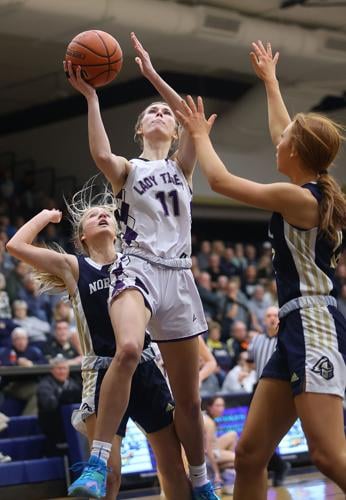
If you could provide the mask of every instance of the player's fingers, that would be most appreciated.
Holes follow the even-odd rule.
[[[272,52],[271,43],[269,42],[268,41],[266,46],[267,48],[267,53],[270,57],[271,59],[272,57]]]
[[[188,95],[187,98],[187,102],[189,107],[191,111],[195,113],[196,111],[197,113],[197,108],[195,103],[191,95]]]
[[[192,113],[192,111],[187,102],[184,99],[180,102],[182,102],[183,110],[184,111],[183,115],[184,117],[186,116],[190,116]]]
[[[273,62],[276,64],[279,58],[279,52],[276,52],[273,58]]]
[[[257,43],[262,55],[266,54],[266,51],[264,46],[261,40],[258,40]]]
[[[213,113],[215,114],[213,114],[209,117],[207,121],[211,129],[214,124],[217,117],[217,114]]]
[[[204,104],[203,100],[201,96],[198,96],[197,99],[197,108],[198,112],[202,113],[204,116]]]

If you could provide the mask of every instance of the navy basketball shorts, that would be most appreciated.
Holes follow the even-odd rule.
[[[316,305],[316,306],[297,309],[280,319],[277,347],[264,369],[261,378],[276,378],[290,382],[293,395],[297,395],[303,392],[337,395],[344,399],[346,380],[346,322],[343,316],[334,306]]]
[[[127,423],[130,417],[142,430],[146,434],[156,432],[170,425],[173,421],[173,412],[175,404],[165,378],[153,359],[139,364],[133,375],[129,403],[127,409],[116,433],[120,437],[125,437]],[[107,370],[99,370],[97,380],[95,395],[95,408],[97,413],[101,383]]]

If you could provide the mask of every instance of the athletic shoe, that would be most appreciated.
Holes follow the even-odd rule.
[[[107,467],[104,461],[95,455],[91,455],[88,462],[86,464],[80,477],[72,483],[68,489],[68,496],[82,496],[94,498],[103,498],[106,494]],[[81,463],[73,465],[72,470],[79,468]]]
[[[193,500],[220,500],[220,497],[216,495],[213,487],[211,483],[209,482],[204,485],[200,487],[197,487],[193,488]]]
[[[0,453],[0,463],[7,463],[12,461],[12,458],[8,455],[6,455],[1,452]]]

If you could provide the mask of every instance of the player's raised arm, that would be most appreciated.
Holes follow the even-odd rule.
[[[72,255],[58,252],[54,250],[40,247],[33,244],[33,242],[40,232],[50,223],[56,224],[60,222],[62,214],[59,210],[53,209],[52,210],[44,209],[23,225],[7,243],[6,248],[11,255],[25,262],[40,271],[47,272],[62,279],[69,291],[73,293],[75,288],[78,277],[77,262],[76,258]]]
[[[162,78],[157,72],[153,66],[149,54],[144,48],[133,31],[131,34],[131,39],[134,49],[137,54],[135,60],[138,65],[143,76],[149,80],[150,82],[173,111],[176,114],[176,110],[183,111],[182,106],[182,100],[178,93],[169,85]],[[193,142],[189,134],[185,129],[179,135],[178,150],[176,154],[176,159],[190,184],[192,183],[192,175],[196,162],[196,155]],[[178,114],[177,119],[179,120]]]
[[[244,203],[268,210],[282,213],[292,224],[298,222],[304,226],[310,227],[315,208],[315,201],[304,189],[299,186],[285,182],[266,184],[257,183],[232,174],[226,168],[214,149],[209,137],[210,123],[211,118],[205,119],[202,97],[198,97],[197,106],[190,95],[184,105],[184,113],[178,112],[180,118],[189,130],[195,144],[198,161],[203,172],[206,176],[212,190],[219,193]],[[305,206],[305,211],[303,217],[301,212],[302,202]]]
[[[130,166],[129,162],[125,158],[116,155],[112,153],[110,143],[102,120],[98,97],[96,91],[93,87],[83,80],[81,73],[81,66],[77,67],[75,74],[73,70],[71,62],[64,62],[64,68],[68,76],[70,84],[86,98],[88,106],[88,132],[90,152],[97,166],[106,177],[113,187],[114,192],[118,192],[122,187],[126,179]]]
[[[250,55],[253,68],[257,76],[264,82],[267,98],[269,128],[272,140],[275,146],[279,143],[280,137],[283,132],[291,121],[280,91],[279,84],[276,74],[276,66],[280,55],[277,51],[273,57],[271,44],[267,42],[266,49],[260,40],[252,43],[253,50]]]

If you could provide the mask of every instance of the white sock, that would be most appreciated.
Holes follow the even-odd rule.
[[[91,450],[91,455],[95,455],[99,458],[101,459],[107,464],[110,454],[112,446],[112,444],[110,443],[101,441],[93,440]]]
[[[207,475],[207,471],[206,464],[205,462],[200,465],[196,466],[189,465],[189,472],[190,478],[192,485],[192,487],[199,487],[204,485],[209,482]]]

